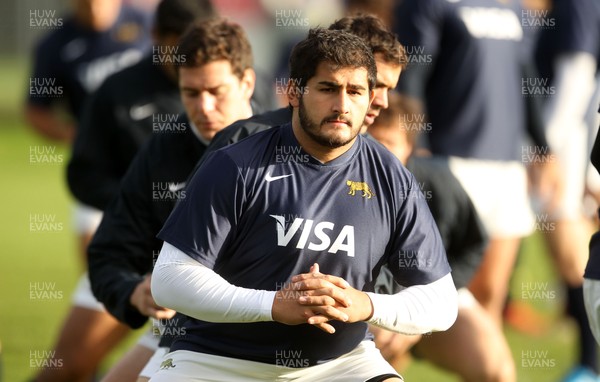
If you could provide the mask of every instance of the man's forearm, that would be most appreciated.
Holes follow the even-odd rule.
[[[421,334],[430,332],[447,330],[455,322],[458,310],[457,303],[457,293],[451,275],[451,273],[432,283],[425,285],[420,285],[409,287],[394,295],[387,295],[372,293],[368,293],[373,304],[374,312],[369,323],[389,330],[405,334]]]
[[[227,322],[232,323],[272,321],[271,311],[274,298],[276,292],[250,289],[234,286],[228,282],[212,270],[204,266],[170,244],[165,243],[155,266],[152,277],[152,294],[157,304],[170,308],[191,317],[210,322]]]

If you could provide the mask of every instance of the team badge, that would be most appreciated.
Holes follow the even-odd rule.
[[[138,23],[132,22],[128,22],[119,26],[117,30],[115,30],[113,35],[115,40],[122,43],[132,43],[140,38],[143,32],[141,27]]]
[[[162,370],[176,367],[177,366],[173,364],[173,359],[171,358],[168,359],[162,362],[160,366],[160,370]]]
[[[366,197],[368,199],[376,195],[375,194],[366,182],[359,182],[355,181],[347,180],[346,185],[350,187],[349,188],[348,195],[354,196],[356,193],[356,191],[362,191],[362,197]]]

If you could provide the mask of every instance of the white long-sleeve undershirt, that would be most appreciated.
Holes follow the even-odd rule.
[[[204,321],[236,323],[268,321],[273,321],[271,313],[276,292],[238,287],[231,284],[216,273],[168,243],[165,242],[153,272],[151,287],[153,296],[157,304],[173,309],[184,314]],[[400,333],[415,334],[446,330],[454,323],[457,313],[457,294],[450,273],[433,283],[409,287],[394,295],[385,295],[369,293],[374,309],[374,314],[368,322],[377,326]]]

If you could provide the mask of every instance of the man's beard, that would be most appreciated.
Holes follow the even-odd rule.
[[[344,146],[351,142],[357,136],[361,129],[354,131],[352,121],[341,115],[334,114],[326,117],[318,124],[311,120],[306,111],[302,98],[299,98],[299,115],[300,125],[303,130],[312,140],[321,145],[331,148],[336,148]],[[344,140],[343,138],[335,136],[327,137],[321,134],[321,127],[330,120],[338,120],[347,123],[353,134],[348,139]]]

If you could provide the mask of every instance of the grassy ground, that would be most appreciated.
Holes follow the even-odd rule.
[[[1,205],[0,236],[3,252],[0,256],[0,339],[2,344],[3,382],[25,381],[34,374],[41,355],[50,350],[69,306],[70,296],[82,266],[77,253],[75,236],[71,226],[71,199],[66,188],[64,177],[65,166],[68,160],[68,152],[65,148],[43,141],[28,130],[20,117],[19,107],[27,84],[27,68],[22,61],[0,59],[0,147],[0,201]],[[520,301],[527,285],[539,285],[538,290],[548,292],[541,298],[522,300],[541,314],[545,320],[536,335],[526,335],[507,326],[506,331],[517,367],[519,382],[534,382],[557,381],[572,365],[576,356],[573,324],[562,317],[563,293],[538,235],[526,240],[512,283],[511,294]],[[406,381],[458,381],[453,376],[433,368],[427,362],[415,361],[404,374]],[[536,354],[539,366],[528,366],[527,354]],[[123,351],[123,346],[105,363],[104,368],[108,367]],[[41,152],[47,155],[44,162],[36,161]]]

